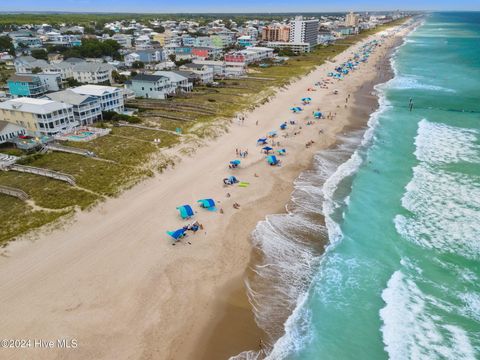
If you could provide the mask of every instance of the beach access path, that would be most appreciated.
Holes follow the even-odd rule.
[[[222,315],[222,303],[229,302],[234,305],[236,300],[221,291],[229,283],[241,284],[251,253],[249,235],[257,222],[270,213],[282,211],[289,198],[293,181],[301,171],[309,166],[314,153],[335,143],[337,134],[347,125],[350,111],[344,100],[375,76],[375,64],[384,57],[395,39],[391,35],[371,56],[369,61],[327,89],[308,92],[315,82],[325,79],[335,65],[329,62],[278,92],[269,102],[246,114],[244,123],[233,122],[228,132],[165,172],[134,187],[117,198],[107,200],[88,212],[81,212],[61,229],[38,233],[34,241],[22,240],[11,243],[3,249],[0,259],[0,339],[41,339],[45,340],[74,339],[79,343],[74,349],[37,347],[24,349],[0,349],[1,359],[35,358],[43,359],[197,359],[202,357],[201,340]],[[281,157],[282,167],[268,166],[255,141],[275,129],[280,136],[279,124],[294,118],[303,128],[289,126],[286,131],[288,138],[278,137],[282,148],[286,148],[289,155]],[[196,218],[205,228],[174,246],[165,232],[187,224],[179,218],[176,206],[191,204],[197,212]],[[196,201],[203,198],[214,198],[224,213],[204,211],[196,206]],[[336,65],[346,61],[361,44],[381,37],[377,33],[335,57]],[[325,114],[337,112],[334,120],[316,120],[314,125],[305,126],[306,118],[313,120],[312,112],[318,108]],[[236,158],[235,148],[250,152],[237,170],[228,170],[228,162]],[[222,179],[230,174],[251,184],[245,188],[223,186]],[[300,114],[294,115],[288,108],[301,105],[300,98],[311,97],[313,102]],[[231,348],[232,355],[248,348]],[[238,307],[250,313],[248,306],[239,303]],[[240,210],[232,209],[234,201],[240,204]],[[311,140],[316,142],[308,148],[304,144]]]

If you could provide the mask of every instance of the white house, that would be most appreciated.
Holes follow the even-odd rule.
[[[124,56],[124,62],[127,67],[131,67],[135,61],[140,61],[140,55],[135,52],[132,53],[130,53]]]
[[[73,78],[78,81],[82,83],[95,84],[100,84],[109,82],[113,82],[112,73],[114,69],[112,65],[101,63],[89,63],[85,62],[74,65],[72,72]]]
[[[183,65],[179,68],[179,70],[184,71],[188,71],[193,72],[196,76],[199,82],[203,84],[208,84],[213,82],[213,69],[208,67],[208,66],[201,64],[188,63]]]
[[[88,95],[93,96],[99,99],[102,111],[115,111],[119,113],[124,112],[124,103],[123,92],[121,88],[113,87],[109,86],[91,85],[84,85],[82,86],[71,88],[71,90],[78,94],[84,95]]]
[[[196,59],[192,61],[195,64],[204,65],[212,69],[214,77],[238,77],[246,75],[246,65],[243,61],[242,63],[238,62],[215,61],[213,60],[202,60]]]
[[[188,92],[192,91],[193,87],[193,85],[188,79],[188,78],[172,71],[157,71],[153,74],[156,75],[163,76],[169,78],[169,80],[172,85],[172,93],[175,92]]]

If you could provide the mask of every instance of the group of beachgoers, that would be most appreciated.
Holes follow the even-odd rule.
[[[353,53],[352,57],[344,63],[335,67],[334,71],[328,73],[328,77],[316,82],[313,87],[306,88],[308,92],[314,91],[318,88],[328,90],[335,80],[340,81],[351,72],[357,69],[360,64],[367,61],[371,53],[380,43],[374,40],[361,46],[358,52]],[[257,139],[257,146],[261,146],[260,152],[265,155],[268,165],[273,166],[280,166],[281,160],[274,155],[285,156],[287,153],[287,149],[281,148],[281,144],[278,138],[277,131],[269,131],[264,137]],[[194,233],[204,229],[203,225],[196,221],[172,232],[168,232],[175,240],[173,245],[181,239],[187,236],[188,232]],[[284,138],[290,137],[287,129],[290,125],[294,128],[292,132],[293,136],[299,135],[302,130],[302,126],[297,124],[298,120],[290,119],[284,122],[279,126]],[[330,112],[325,116],[318,108],[312,112],[313,119],[307,119],[305,125],[312,125],[316,123],[315,120],[325,119],[330,120],[335,120],[337,112]],[[249,183],[239,181],[236,176],[231,175],[223,178],[223,186],[228,187],[235,185],[242,187],[247,187]],[[240,158],[246,158],[249,154],[248,149],[244,150],[236,148],[235,155]],[[229,162],[228,166],[230,170],[237,169],[241,162],[237,159]],[[309,106],[312,100],[311,96],[300,99],[303,106]],[[295,114],[300,114],[304,111],[302,107],[296,106],[289,109]],[[237,120],[240,125],[245,124],[245,115],[238,115]],[[305,148],[310,148],[316,141],[310,140],[305,143]],[[240,203],[233,202],[232,207],[237,210],[240,209]],[[345,97],[345,108],[348,104],[350,99],[350,93]],[[193,212],[187,216],[182,215],[182,219],[189,219],[194,216]],[[208,210],[216,210],[212,199],[209,199],[213,204]],[[209,207],[208,202],[201,204],[202,207]],[[223,208],[219,208],[219,213],[224,214]],[[230,199],[231,193],[227,192],[226,196]],[[334,90],[333,94],[337,95],[339,90]],[[319,129],[319,134],[323,133],[323,129]],[[258,120],[256,120],[254,125],[258,126]],[[260,177],[255,172],[254,177]]]

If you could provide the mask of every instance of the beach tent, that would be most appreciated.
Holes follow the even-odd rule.
[[[267,138],[259,138],[257,141],[257,145],[263,145],[267,143]]]
[[[230,168],[234,168],[239,167],[237,166],[241,163],[240,160],[236,159],[231,161],[230,162],[229,168],[230,166]]]
[[[280,129],[282,130],[285,130],[287,127],[287,123],[283,123],[280,125]]]
[[[185,233],[186,229],[182,228],[174,231],[167,231],[167,234],[171,236],[173,239],[178,240],[184,236],[185,236]]]
[[[229,176],[228,179],[228,181],[232,184],[238,183],[240,181],[234,176]]]
[[[215,205],[215,201],[212,199],[202,199],[197,201],[200,205],[202,207],[210,211],[214,211],[216,210]]]
[[[277,152],[279,155],[285,155],[286,153],[286,149],[278,149]]]
[[[180,215],[182,218],[183,219],[187,219],[193,216],[194,216],[194,214],[193,210],[190,205],[184,205],[179,207],[175,208],[178,210],[179,210]]]
[[[314,113],[314,118],[319,119],[322,117],[322,113],[317,111],[315,112]]]
[[[272,165],[277,165],[279,162],[275,155],[270,155],[267,157],[267,161],[270,165],[274,166]]]
[[[264,152],[268,154],[272,149],[273,151],[273,148],[268,146],[264,147],[263,146],[262,150],[266,151]]]
[[[306,98],[302,98],[301,100],[303,103],[307,103],[311,102],[312,99],[309,97],[304,97]]]
[[[275,137],[277,134],[277,132],[275,131],[270,131],[267,135],[270,137]]]
[[[293,107],[289,109],[295,113],[301,112],[303,109],[300,107]]]

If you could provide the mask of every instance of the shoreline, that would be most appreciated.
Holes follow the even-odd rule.
[[[270,168],[251,145],[261,134],[278,127],[280,122],[293,117],[286,110],[299,99],[313,80],[325,77],[325,70],[333,66],[327,62],[286,88],[278,91],[273,99],[247,115],[246,127],[233,123],[229,132],[164,174],[139,185],[93,210],[76,216],[76,221],[63,230],[55,230],[48,234],[41,234],[36,242],[16,242],[4,249],[0,264],[0,300],[4,306],[0,311],[4,324],[1,334],[4,338],[46,337],[55,339],[60,335],[80,340],[74,358],[150,358],[181,359],[204,353],[203,358],[215,359],[210,353],[220,356],[214,345],[222,342],[207,330],[221,322],[221,315],[228,313],[225,304],[239,310],[236,324],[251,316],[242,331],[249,334],[254,329],[251,308],[244,295],[236,290],[250,261],[252,248],[248,236],[257,222],[269,214],[283,211],[293,188],[293,180],[310,164],[314,153],[337,142],[336,136],[348,122],[348,109],[339,108],[336,120],[322,120],[297,136],[286,140],[289,152],[281,168]],[[184,223],[176,216],[175,207],[183,203],[195,203],[196,199],[212,195],[226,212],[209,214],[198,210],[197,216],[205,226],[205,233],[189,237],[192,245],[184,243],[171,247],[164,231]],[[362,82],[361,75],[376,70],[365,64],[344,81],[331,86],[329,90],[313,93],[312,97],[322,97],[307,110],[321,104],[322,110],[335,107],[339,100]],[[228,159],[234,157],[233,149],[249,144],[252,155],[235,174],[243,181],[252,182],[248,189],[230,188],[231,198],[225,196],[226,190],[220,184]],[[246,342],[229,348],[229,352],[248,350],[259,333],[255,333]],[[39,358],[66,357],[65,351],[30,353]],[[229,338],[237,338],[236,334],[226,333],[226,329],[234,319],[227,317],[227,324],[218,328]],[[230,209],[234,200],[242,204],[240,212]],[[342,90],[340,97],[329,94],[336,85]],[[305,149],[305,141],[315,138],[315,146]],[[335,58],[343,59],[351,52],[350,48]],[[215,341],[211,349],[204,335]],[[15,357],[15,353],[6,351],[6,358]],[[234,294],[223,289],[230,284]],[[318,138],[317,129],[325,132]],[[259,126],[252,124],[260,118]],[[304,114],[296,117],[304,120]]]
[[[223,306],[222,315],[214,321],[212,332],[202,337],[198,344],[206,344],[205,352],[198,359],[225,359],[239,354],[243,351],[260,351],[266,347],[264,340],[266,334],[259,328],[254,319],[253,307],[249,302],[245,303],[247,289],[244,282],[244,277],[251,278],[253,267],[260,262],[261,256],[256,248],[252,247],[250,261],[244,275],[241,279],[237,279],[237,283],[228,283],[220,293],[228,293],[224,301],[219,301],[219,306]],[[366,82],[353,92],[353,101],[349,108],[349,114],[347,114],[347,121],[341,131],[343,135],[358,131],[362,132],[361,137],[368,128],[367,124],[372,113],[378,109],[379,99],[375,90],[375,86],[386,82],[393,78],[394,74],[390,62],[390,57],[403,40],[400,38],[389,48],[388,55],[380,60],[379,71],[374,78]],[[279,197],[279,202],[284,204],[280,211],[271,211],[275,214],[284,214],[287,203],[291,200],[291,196],[294,189],[293,182],[291,182],[291,187]],[[320,151],[338,146],[342,140],[336,139],[334,143]],[[299,173],[312,169],[314,160],[312,155],[310,164]],[[328,244],[328,239],[325,239],[322,248]],[[284,202],[284,197],[288,191],[288,199]],[[240,318],[248,323],[238,322]],[[232,350],[242,348],[240,351]]]

